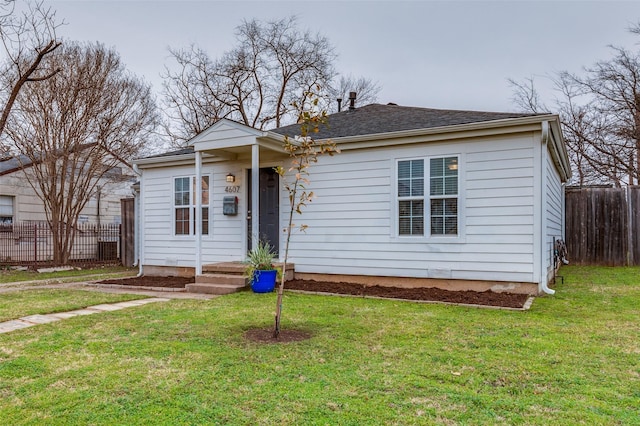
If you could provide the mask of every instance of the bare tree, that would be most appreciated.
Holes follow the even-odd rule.
[[[256,20],[245,21],[236,29],[237,45],[213,61],[206,52],[194,45],[182,50],[170,49],[170,53],[178,65],[178,71],[173,71],[167,66],[164,75],[164,102],[168,117],[165,126],[166,132],[177,145],[184,142],[222,118],[228,118],[259,129],[268,129],[296,122],[301,112],[294,107],[303,103],[305,94],[318,85],[324,88],[330,88],[337,75],[333,65],[336,58],[333,47],[326,37],[319,34],[300,30],[294,17],[264,23]],[[378,86],[361,78],[355,82],[375,96]],[[345,89],[338,87],[333,94],[329,89],[324,95],[326,100]],[[341,80],[345,85],[351,79]]]
[[[333,82],[333,85],[327,88],[323,106],[321,107],[329,113],[337,112],[338,106],[337,99],[341,99],[344,103],[342,105],[346,104],[350,92],[357,92],[357,101],[359,105],[364,105],[376,102],[378,94],[381,88],[378,83],[363,77],[356,78],[352,75],[340,76]]]
[[[634,52],[618,47],[611,47],[614,55],[609,59],[597,62],[590,67],[584,69],[582,75],[565,72],[557,73],[552,79],[557,95],[550,108],[541,103],[532,78],[520,83],[510,80],[511,84],[514,89],[514,103],[524,111],[539,112],[553,110],[558,112],[563,126],[563,130],[574,172],[574,183],[580,185],[610,183],[619,186],[626,184],[632,185],[640,183],[640,52]],[[630,30],[640,34],[640,25]]]
[[[9,115],[19,93],[26,84],[48,80],[61,70],[43,62],[46,57],[54,52],[61,44],[56,35],[56,28],[60,25],[55,18],[55,12],[44,6],[42,2],[28,3],[26,9],[20,12],[16,10],[16,2],[12,0],[1,0],[0,5],[0,41],[4,50],[5,61],[0,70],[3,76],[0,82],[0,96],[2,100],[2,112],[0,116],[0,136],[4,131]]]
[[[513,93],[512,100],[516,107],[523,111],[535,113],[541,113],[547,111],[546,107],[542,102],[539,94],[535,86],[534,77],[529,77],[520,82],[513,79],[508,79],[509,84],[513,87]]]
[[[46,215],[54,236],[54,261],[60,265],[67,262],[73,242],[75,225],[82,210],[101,184],[113,177],[113,171],[138,153],[156,127],[158,118],[150,86],[127,72],[117,53],[98,44],[67,43],[47,58],[49,66],[62,69],[57,75],[39,84],[23,88],[16,101],[16,108],[7,123],[6,132],[16,152],[27,158],[30,164],[25,173],[29,183],[44,203]]]

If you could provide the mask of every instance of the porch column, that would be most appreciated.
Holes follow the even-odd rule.
[[[195,221],[195,227],[194,231],[195,235],[195,275],[198,276],[202,274],[202,261],[201,257],[202,243],[202,155],[201,151],[195,151],[195,172],[196,176],[195,195],[195,213],[194,217]]]
[[[259,240],[259,199],[259,156],[259,146],[256,141],[252,146],[252,159],[251,180],[252,186],[251,190],[252,198],[251,202],[252,208],[251,214],[252,222],[251,235],[252,247],[256,247]]]

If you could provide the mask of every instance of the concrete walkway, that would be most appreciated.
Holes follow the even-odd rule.
[[[39,314],[26,316],[21,318],[0,323],[0,333],[5,333],[41,324],[45,324],[77,316],[87,315],[124,309],[144,305],[149,303],[169,301],[171,299],[159,297],[153,297],[144,299],[107,304],[101,304],[81,309],[65,312],[49,314]]]

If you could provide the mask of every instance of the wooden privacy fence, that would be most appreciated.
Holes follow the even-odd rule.
[[[566,201],[566,245],[570,262],[574,264],[619,266],[626,265],[640,265],[640,187],[636,186],[621,188],[590,187],[586,188],[567,188],[565,197]]]
[[[50,226],[45,222],[23,222],[4,225],[0,225],[0,265],[6,265],[39,266],[53,264],[53,238]],[[75,234],[69,263],[74,265],[87,266],[102,264],[120,264],[120,224],[99,225],[89,224],[80,224],[75,227]]]

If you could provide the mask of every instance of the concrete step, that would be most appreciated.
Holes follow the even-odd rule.
[[[193,284],[187,284],[186,287],[187,292],[194,293],[214,294],[219,295],[229,294],[243,290],[246,286],[245,285],[223,284],[197,283]]]
[[[241,262],[220,262],[222,263],[206,264],[202,266],[203,275],[219,274],[236,275],[243,275],[246,268],[245,264]],[[294,275],[295,265],[292,263],[287,263],[285,280],[290,280],[294,279]],[[278,267],[282,268],[283,264],[282,262],[277,262],[273,264]],[[199,282],[196,278],[196,282]]]
[[[220,263],[210,264],[206,264],[202,266],[203,273],[228,274],[239,275],[243,275],[246,265],[240,262],[222,262]]]
[[[247,286],[247,279],[242,275],[231,274],[225,273],[202,273],[204,274],[195,277],[195,284],[219,284],[228,285]]]

